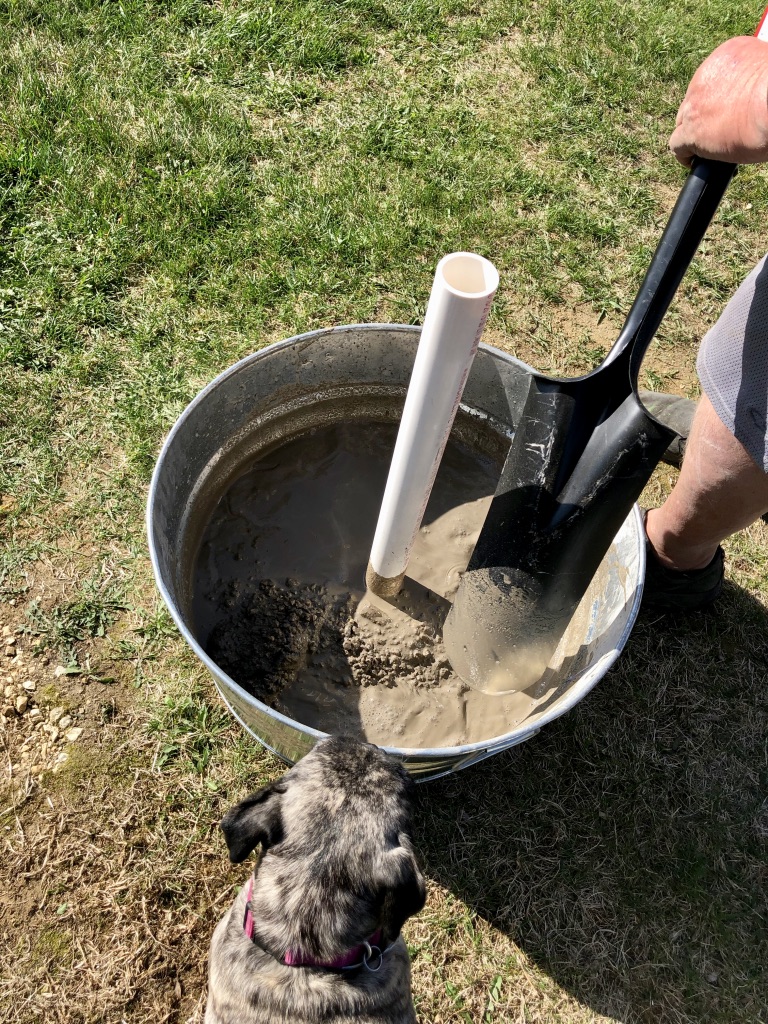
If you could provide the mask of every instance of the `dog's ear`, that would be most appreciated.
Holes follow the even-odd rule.
[[[287,787],[281,782],[276,782],[265,787],[233,807],[225,814],[220,826],[224,834],[232,863],[241,863],[260,843],[265,850],[281,841],[283,828],[281,808],[282,795]]]
[[[390,850],[383,856],[382,875],[379,880],[383,890],[382,915],[382,923],[388,936],[394,938],[399,934],[405,921],[423,908],[426,898],[426,888],[425,883],[409,845],[402,845]]]

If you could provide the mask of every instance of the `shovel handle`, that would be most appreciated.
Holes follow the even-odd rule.
[[[635,300],[617,340],[601,366],[607,366],[623,358],[627,361],[632,387],[636,390],[639,368],[646,351],[655,334],[737,168],[735,164],[711,160],[696,160],[686,180]]]

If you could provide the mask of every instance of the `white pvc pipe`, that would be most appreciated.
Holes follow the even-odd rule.
[[[421,523],[443,452],[499,281],[497,269],[488,260],[476,254],[460,252],[446,255],[438,264],[422,330],[372,547],[366,580],[369,589],[382,596],[392,596],[400,590],[413,542]]]

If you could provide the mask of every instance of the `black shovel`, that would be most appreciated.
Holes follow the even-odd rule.
[[[532,634],[540,639],[543,659],[548,656],[618,531],[675,434],[647,412],[638,398],[637,385],[640,364],[737,168],[732,164],[701,160],[690,171],[620,335],[603,362],[589,374],[576,379],[558,379],[531,373],[528,394],[484,525],[444,627],[444,642],[453,667],[465,681],[482,689],[517,689],[512,677],[518,674],[517,654],[528,649]]]

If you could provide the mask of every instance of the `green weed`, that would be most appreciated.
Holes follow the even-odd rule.
[[[56,650],[68,665],[75,668],[79,665],[78,645],[94,638],[106,636],[108,628],[112,625],[121,611],[125,610],[126,606],[113,590],[102,588],[93,583],[83,585],[81,595],[77,600],[56,605],[46,611],[36,599],[27,607],[28,631],[38,638],[36,649],[38,653],[48,647]]]
[[[221,707],[212,707],[204,698],[192,696],[188,697],[168,697],[161,704],[156,715],[148,722],[148,734],[157,738],[158,746],[155,765],[162,770],[181,760],[190,765],[195,772],[202,774],[208,767],[221,735],[230,725],[230,720]]]

